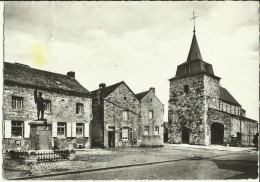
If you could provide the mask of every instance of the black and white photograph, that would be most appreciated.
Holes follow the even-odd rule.
[[[258,159],[259,139],[259,84],[259,2],[255,1],[38,1],[2,1],[2,45],[3,60],[1,63],[2,79],[2,143],[2,180],[175,180],[232,180],[259,181]]]

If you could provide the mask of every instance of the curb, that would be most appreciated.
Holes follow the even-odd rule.
[[[101,168],[88,169],[84,170],[72,171],[58,173],[52,174],[48,174],[37,176],[31,176],[15,178],[5,179],[8,180],[21,180],[30,179],[46,177],[57,176],[62,175],[73,174],[87,172],[99,171],[106,170],[122,168],[133,167],[137,166],[141,166],[155,164],[165,163],[169,162],[185,160],[192,159],[190,158],[183,158],[179,159],[169,160],[153,162],[143,163],[139,163],[127,165],[114,166]]]

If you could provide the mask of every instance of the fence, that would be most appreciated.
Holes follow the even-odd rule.
[[[48,151],[44,151],[30,152],[30,154],[27,152],[15,151],[11,150],[13,151],[9,151],[9,156],[13,159],[19,159],[23,160],[28,159],[32,159],[37,160],[37,162],[55,161],[60,160],[68,159],[70,157],[70,153],[69,150],[62,150]]]
[[[37,155],[37,162],[55,161],[58,160],[68,159],[69,155],[69,151],[68,150],[64,151],[65,150],[60,150],[58,151],[50,151],[38,152]]]

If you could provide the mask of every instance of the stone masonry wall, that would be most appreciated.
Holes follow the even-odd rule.
[[[212,123],[220,123],[224,125],[224,139],[223,144],[225,145],[230,144],[231,140],[231,134],[232,128],[231,130],[232,125],[231,120],[231,116],[227,113],[221,112],[214,109],[209,109],[208,112],[207,127],[208,133],[207,133],[209,140],[209,144],[211,144],[211,128],[210,128]]]
[[[121,85],[105,98],[104,105],[104,146],[108,148],[108,127],[115,127],[115,147],[134,145],[135,145],[136,141],[139,136],[139,129],[138,125],[140,122],[140,101],[135,97],[134,93],[131,92],[125,84],[121,84]],[[126,140],[124,141],[120,140],[120,128],[122,128],[123,127],[129,127],[133,128],[133,140]],[[123,119],[123,111],[126,109],[130,110],[129,111],[129,120],[125,121]]]
[[[144,145],[162,145],[163,143],[163,105],[152,90],[142,99],[141,104],[141,130],[141,134],[142,138],[139,138],[142,140],[141,144]],[[144,135],[144,126],[149,126],[149,135]],[[153,119],[149,119],[149,111],[153,111]],[[159,135],[155,133],[155,126],[159,126]]]
[[[190,128],[190,136],[189,143],[192,144],[201,144],[201,145],[205,144],[205,112],[204,79],[204,75],[194,75],[196,76],[182,78],[173,80],[170,81],[170,94],[168,114],[169,120],[169,134],[168,143],[182,143],[182,127],[186,125]],[[187,95],[184,91],[185,84],[189,86],[189,92]]]
[[[92,146],[95,147],[103,148],[104,146],[104,114],[103,116],[104,111],[103,100],[100,104],[99,106],[98,101],[97,99],[93,99],[92,105],[93,117],[93,118],[91,126],[91,130]]]
[[[45,111],[44,116],[49,122],[77,122],[90,123],[90,120],[92,112],[91,106],[92,102],[90,98],[85,98],[81,97],[62,94],[57,93],[38,90],[38,92],[42,92],[42,96],[44,99],[51,100],[51,112]],[[34,99],[34,88],[26,88],[14,85],[5,85],[3,93],[3,116],[4,120],[34,121],[37,119],[37,114],[36,105]],[[16,110],[12,109],[12,96],[16,96],[23,97],[23,106],[22,110]],[[60,145],[59,142],[63,143],[64,139],[68,144],[74,145],[76,141],[71,138],[54,138],[58,146]],[[10,138],[11,139],[3,139],[3,147],[6,149],[14,148],[12,144],[14,139]],[[84,103],[84,114],[76,114],[76,103]],[[28,147],[28,143],[29,139],[20,138],[19,140]],[[85,143],[85,147],[89,147],[89,138],[85,138],[82,140],[88,141],[88,143]]]

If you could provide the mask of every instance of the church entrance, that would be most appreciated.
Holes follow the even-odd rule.
[[[211,126],[211,144],[214,144],[223,145],[224,131],[224,125],[220,123],[212,123]]]
[[[189,128],[185,126],[183,126],[182,131],[182,143],[185,144],[189,144]]]

